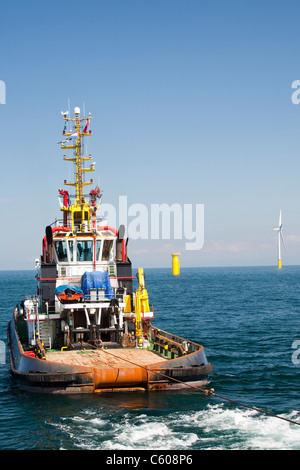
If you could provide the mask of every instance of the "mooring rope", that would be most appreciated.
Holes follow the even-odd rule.
[[[154,372],[163,377],[165,377],[176,382],[183,384],[188,387],[204,394],[209,397],[213,396],[225,401],[233,403],[239,406],[244,407],[275,418],[283,420],[296,425],[300,425],[300,422],[295,421],[272,413],[262,409],[248,405],[217,394],[214,391],[214,389],[203,389],[202,387],[198,387],[189,383],[185,382],[157,371],[157,369],[149,369],[148,367],[138,364],[123,357],[121,357],[115,354],[109,353],[106,349],[101,348],[101,350],[110,355],[117,358],[125,361],[133,365],[144,369],[149,372]]]

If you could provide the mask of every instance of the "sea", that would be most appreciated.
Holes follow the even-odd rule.
[[[208,386],[216,394],[209,397],[195,389],[138,393],[121,393],[97,395],[41,395],[22,391],[10,374],[6,330],[15,305],[25,296],[36,293],[35,271],[0,271],[0,344],[2,348],[0,371],[0,450],[82,450],[111,452],[115,456],[146,450],[157,457],[161,453],[173,455],[193,455],[201,450],[300,450],[300,426],[292,422],[300,423],[300,266],[287,266],[280,269],[272,267],[182,268],[179,276],[173,276],[171,269],[145,269],[145,281],[155,318],[153,324],[162,329],[192,340],[204,346],[207,358],[214,366]],[[160,462],[153,460],[152,464],[167,463],[162,458]]]

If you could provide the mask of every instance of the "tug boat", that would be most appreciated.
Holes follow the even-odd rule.
[[[125,391],[175,390],[190,386],[202,387],[206,385],[213,366],[207,361],[203,346],[152,326],[153,310],[150,306],[143,268],[137,268],[138,287],[134,292],[133,285],[132,264],[127,253],[128,239],[124,239],[125,227],[121,225],[117,230],[107,224],[107,220],[96,216],[103,193],[97,186],[86,195],[83,190],[86,185],[93,184],[93,180],[86,182],[84,177],[87,172],[94,171],[94,163],[85,166],[93,157],[86,152],[85,141],[92,134],[89,129],[91,117],[80,117],[80,109],[75,107],[73,119],[68,112],[63,113],[64,127],[61,149],[71,151],[71,156],[64,155],[63,159],[75,165],[75,181],[63,183],[76,189],[72,197],[67,190],[59,189],[59,200],[64,219],[46,227],[42,243],[42,255],[36,262],[37,293],[22,300],[15,308],[8,326],[8,343],[11,371],[23,389],[35,392],[54,393],[95,393]]]

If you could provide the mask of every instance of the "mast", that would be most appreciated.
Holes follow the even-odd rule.
[[[61,149],[74,149],[74,154],[71,158],[64,155],[64,161],[75,162],[75,182],[70,182],[64,181],[65,185],[75,187],[76,191],[75,196],[75,200],[67,206],[64,204],[60,209],[67,212],[68,218],[64,217],[64,221],[67,219],[72,231],[87,232],[92,230],[91,221],[94,221],[96,216],[96,210],[100,208],[94,202],[91,206],[86,202],[83,190],[84,187],[93,183],[92,179],[88,182],[83,182],[83,173],[95,170],[93,164],[88,168],[84,168],[84,162],[92,159],[92,155],[84,156],[83,147],[83,138],[91,135],[91,131],[87,130],[92,118],[91,116],[80,118],[80,107],[74,107],[74,118],[68,117],[69,111],[63,113],[65,124],[63,134],[67,139],[61,142]],[[73,131],[66,132],[67,123],[74,123],[74,127]],[[93,195],[96,191],[97,198],[101,199],[100,189],[93,191]],[[80,129],[83,123],[85,123],[84,130]]]

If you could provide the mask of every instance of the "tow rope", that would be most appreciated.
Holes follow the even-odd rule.
[[[300,422],[299,422],[277,415],[267,411],[253,406],[247,405],[229,398],[216,394],[213,388],[209,389],[204,389],[172,377],[171,377],[156,370],[155,371],[157,374],[179,383],[183,384],[188,387],[204,394],[209,397],[213,396],[218,398],[222,400],[230,402],[242,407],[247,408],[272,417],[283,420],[296,425],[300,425]],[[122,358],[114,354],[110,353],[104,349],[100,349],[107,354],[112,355],[110,356],[116,357],[133,365],[144,369],[148,371],[151,370],[144,366],[140,365],[122,357]]]

